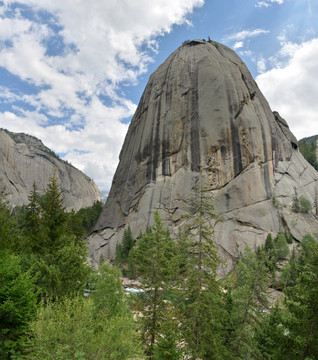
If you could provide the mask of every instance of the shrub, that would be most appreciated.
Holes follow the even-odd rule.
[[[311,212],[312,206],[309,200],[303,196],[302,195],[299,199],[299,208],[300,206],[299,212],[304,213],[308,213],[310,210]]]

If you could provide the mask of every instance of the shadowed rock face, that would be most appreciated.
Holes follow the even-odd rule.
[[[96,263],[101,253],[105,258],[114,256],[116,244],[121,241],[124,229],[129,223],[135,237],[152,222],[153,212],[157,207],[172,231],[176,231],[182,223],[181,216],[201,172],[207,180],[209,186],[215,197],[215,208],[225,221],[217,225],[215,239],[220,246],[220,255],[226,259],[226,266],[222,271],[227,272],[232,266],[232,260],[248,243],[252,248],[262,243],[269,232],[276,233],[284,231],[286,227],[300,241],[301,235],[296,233],[295,220],[290,208],[295,187],[314,204],[316,198],[318,173],[305,161],[299,152],[296,138],[291,133],[285,120],[277,112],[273,113],[245,65],[235,52],[221,44],[195,40],[179,48],[151,75],[129,128],[120,156],[120,160],[106,204],[89,240],[91,259]],[[311,233],[318,229],[316,216],[307,214],[302,222],[303,231]],[[273,196],[280,204],[273,207]]]
[[[59,179],[61,188],[65,197],[65,206],[67,210],[73,210],[77,211],[82,208],[92,206],[96,200],[100,200],[99,191],[95,183],[80,171],[71,165],[62,161],[37,138],[24,134],[11,133],[7,131],[0,130],[0,185],[5,186],[6,199],[14,206],[20,206],[28,203],[28,197],[32,189],[34,180],[40,193],[44,192],[49,180],[55,172]]]

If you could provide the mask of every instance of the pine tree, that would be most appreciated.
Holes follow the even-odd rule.
[[[257,344],[253,335],[259,330],[263,321],[264,312],[269,308],[267,296],[267,289],[269,285],[269,275],[264,262],[264,257],[257,258],[254,252],[247,246],[243,255],[235,269],[235,280],[231,292],[232,299],[231,322],[234,326],[234,331],[232,332],[231,351],[235,359],[246,359],[251,358],[252,354],[256,358],[260,357],[257,353]]]
[[[23,229],[26,236],[25,237],[23,245],[24,245],[24,252],[31,253],[40,253],[44,247],[42,243],[44,235],[43,222],[41,215],[41,199],[35,182],[33,182],[32,190],[28,198],[29,202],[26,207],[26,210],[24,214],[24,218],[22,224]]]
[[[285,259],[289,253],[289,249],[287,243],[285,235],[282,233],[275,238],[274,244],[276,249],[276,261],[279,260]]]
[[[164,226],[157,209],[154,215],[154,225],[149,228],[137,241],[137,245],[133,250],[133,256],[137,274],[142,277],[142,284],[146,294],[145,307],[142,318],[144,339],[146,348],[146,353],[149,359],[154,359],[155,353],[155,345],[157,341],[163,334],[166,315],[169,307],[169,302],[165,301],[167,292],[173,288],[174,280],[176,274],[175,267],[175,244],[168,231]]]
[[[56,245],[53,244],[59,241],[61,235],[67,233],[67,225],[68,217],[65,210],[64,203],[64,197],[62,192],[60,188],[59,181],[55,173],[50,179],[43,197],[42,197],[40,202],[41,206],[41,216],[43,224],[45,228],[47,239],[51,247]]]
[[[301,261],[299,264],[299,275],[294,286],[286,288],[286,295],[284,304],[286,311],[282,324],[285,329],[285,335],[281,340],[282,350],[288,359],[314,359],[318,353],[318,346],[317,342],[318,334],[318,245],[316,241],[305,242],[305,247],[301,254]]]
[[[214,243],[213,237],[215,224],[221,219],[215,214],[213,203],[213,198],[210,191],[207,186],[200,183],[199,186],[195,187],[191,204],[185,217],[187,224],[186,228],[179,238],[179,266],[183,276],[179,286],[182,290],[183,296],[183,316],[181,319],[181,324],[185,339],[191,358],[212,359],[226,359],[226,349],[223,343],[223,327],[226,320],[226,311],[224,311],[224,295],[220,283],[216,279],[216,269],[220,262],[217,253],[217,249]]]
[[[134,245],[135,241],[132,235],[131,229],[129,225],[127,229],[125,229],[122,242],[122,257],[125,262],[127,262],[128,261],[129,253],[132,248]]]
[[[5,197],[5,188],[0,190],[0,250],[9,250],[12,252],[16,251],[20,239],[20,235],[17,224],[15,220],[12,216],[10,208],[8,203]]]
[[[258,346],[264,359],[281,360],[289,359],[292,360],[309,360],[317,358],[318,350],[317,340],[318,336],[318,290],[317,286],[318,280],[318,244],[311,236],[307,236],[301,245],[302,249],[298,257],[297,261],[293,261],[294,273],[294,279],[284,290],[284,296],[269,313],[265,316],[263,324],[263,330],[257,332],[256,337],[258,341]]]
[[[10,359],[12,355],[17,355],[21,352],[28,328],[28,322],[32,319],[35,314],[36,308],[37,294],[35,284],[35,279],[31,276],[30,272],[25,272],[22,270],[19,257],[2,249],[0,251],[0,359]]]
[[[37,283],[41,290],[42,295],[59,296],[81,291],[85,288],[90,272],[90,268],[86,263],[87,249],[83,239],[76,237],[72,232],[72,228],[67,221],[71,218],[66,212],[63,204],[64,198],[59,186],[58,178],[54,174],[50,180],[43,196],[39,196],[35,183],[29,198],[30,202],[26,209],[24,225],[23,230],[27,239],[24,253],[28,255],[28,260],[24,261],[38,273],[38,279]]]
[[[132,259],[132,255],[131,251],[133,247],[135,244],[135,239],[133,238],[130,226],[125,230],[123,235],[122,242],[117,244],[116,247],[115,258],[115,262],[119,268],[120,268],[123,273],[124,276],[129,276],[127,277],[133,278],[135,274],[135,271]]]
[[[300,207],[298,193],[296,187],[294,187],[294,193],[292,207],[292,211],[296,213],[298,213],[300,211]]]

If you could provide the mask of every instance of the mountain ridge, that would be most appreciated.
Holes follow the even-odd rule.
[[[7,199],[12,206],[20,206],[28,203],[28,197],[32,189],[33,182],[35,182],[40,194],[43,193],[50,178],[55,174],[59,179],[62,192],[63,190],[65,206],[68,211],[73,209],[77,211],[82,208],[92,206],[95,202],[100,200],[99,190],[93,180],[72,165],[61,159],[39,139],[33,136],[22,133],[14,133],[4,129],[0,129],[0,178],[5,189]]]

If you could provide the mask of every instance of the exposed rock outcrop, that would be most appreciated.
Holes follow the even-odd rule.
[[[28,203],[28,197],[35,181],[40,193],[44,192],[50,177],[55,173],[59,177],[61,188],[65,196],[65,206],[67,210],[73,209],[77,211],[81,208],[93,205],[95,201],[100,200],[99,190],[94,182],[87,176],[73,166],[61,160],[37,138],[24,134],[13,133],[0,129],[0,172],[1,186],[5,186],[6,190],[6,199],[14,206],[20,206]]]
[[[90,255],[93,262],[97,263],[101,254],[107,258],[113,258],[117,242],[121,242],[124,229],[129,224],[135,237],[152,222],[153,212],[157,207],[171,230],[176,232],[182,224],[181,217],[201,171],[208,180],[208,184],[215,197],[214,205],[217,213],[225,220],[217,224],[215,238],[220,248],[220,254],[226,261],[226,267],[220,271],[227,272],[233,267],[232,261],[247,244],[253,248],[264,242],[268,232],[276,233],[288,231],[299,241],[306,232],[318,232],[318,221],[315,213],[295,217],[291,212],[291,207],[294,188],[314,204],[318,193],[318,174],[304,159],[298,150],[297,140],[290,131],[286,122],[277,112],[273,113],[245,65],[235,52],[221,44],[196,40],[178,48],[151,76],[132,120],[120,156],[120,160],[106,204],[92,234],[89,239]]]

